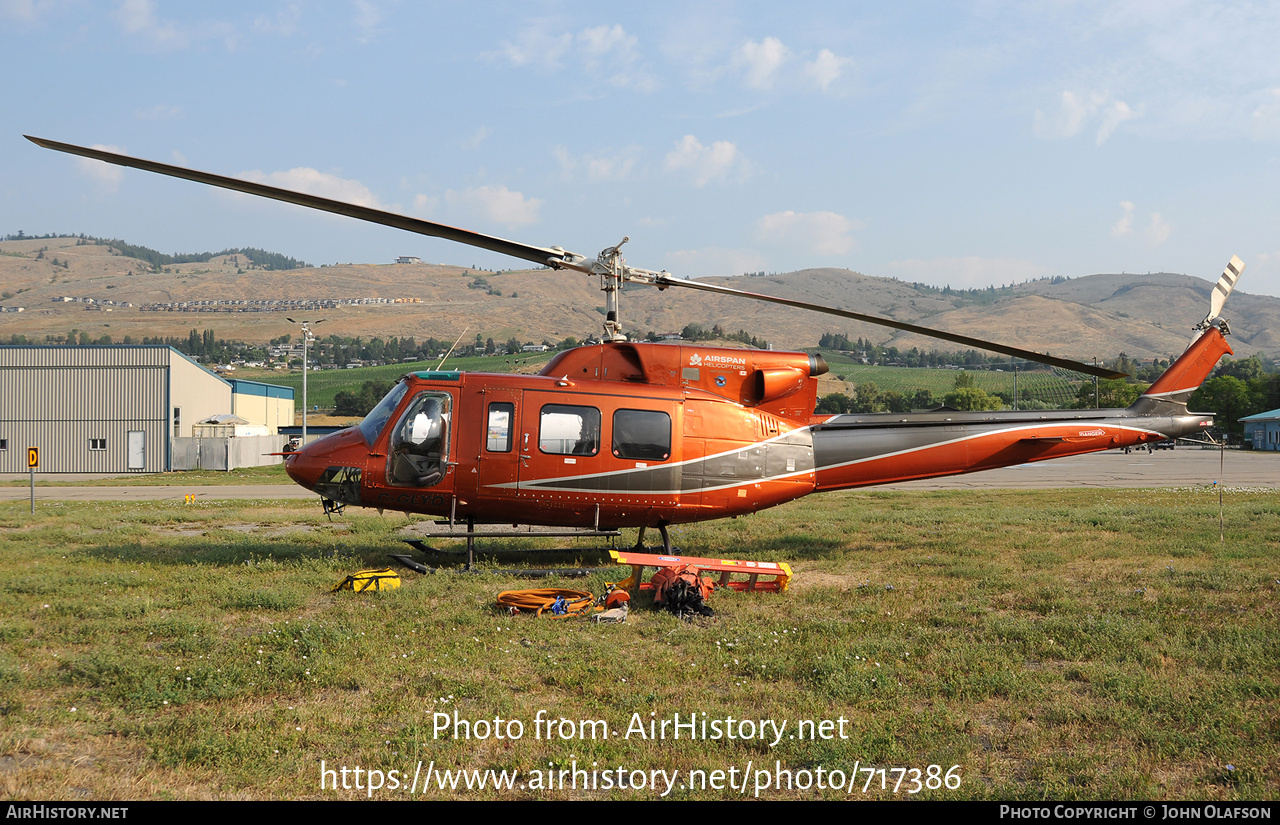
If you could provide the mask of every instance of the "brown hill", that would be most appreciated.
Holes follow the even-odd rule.
[[[542,341],[593,335],[601,330],[603,298],[596,278],[543,269],[494,273],[436,264],[353,264],[280,271],[252,268],[243,256],[225,256],[205,263],[175,264],[159,269],[103,246],[63,238],[0,242],[0,305],[25,307],[23,313],[0,313],[0,336],[25,335],[32,341],[77,330],[122,341],[125,335],[185,337],[190,329],[213,329],[221,338],[263,342],[295,330],[284,316],[325,317],[325,334],[454,338],[463,331],[500,340]],[[866,312],[1082,360],[1125,352],[1137,358],[1166,357],[1184,349],[1194,324],[1207,310],[1210,282],[1183,275],[1103,275],[1033,282],[999,290],[951,292],[835,269],[810,269],[776,276],[721,279],[727,286]],[[825,331],[902,347],[952,348],[941,343],[875,326],[778,306],[689,291],[629,286],[620,297],[624,326],[633,335],[679,331],[688,323],[747,331],[780,348],[813,347]],[[1228,306],[1237,353],[1280,352],[1280,300],[1236,292]],[[374,303],[313,311],[279,304],[266,311],[214,312],[212,307],[175,306],[185,301],[276,301],[411,298],[411,303]],[[169,304],[167,311],[142,311],[142,304]],[[92,299],[99,303],[55,302],[62,297]]]

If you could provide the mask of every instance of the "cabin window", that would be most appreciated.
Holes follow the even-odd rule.
[[[613,419],[612,448],[614,456],[625,459],[652,460],[665,460],[670,457],[671,445],[671,418],[666,412],[621,409],[615,412]]]
[[[486,434],[486,450],[493,452],[509,452],[511,448],[511,430],[514,412],[514,404],[507,402],[497,402],[489,404]]]
[[[550,404],[542,407],[540,415],[539,448],[544,454],[594,456],[599,452],[601,417],[600,411],[593,407]]]
[[[406,381],[400,381],[392,389],[359,424],[359,428],[367,444],[372,447],[397,406],[407,392],[408,386]]]
[[[448,393],[434,392],[422,392],[415,397],[393,429],[389,445],[388,480],[391,484],[424,487],[435,485],[443,479],[447,469],[451,407],[451,397]]]

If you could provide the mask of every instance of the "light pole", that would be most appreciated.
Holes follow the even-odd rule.
[[[288,317],[285,319],[302,327],[303,347],[303,406],[302,439],[301,444],[305,447],[307,440],[307,422],[308,406],[307,383],[308,363],[307,352],[309,342],[314,339],[311,329],[311,325],[322,323],[325,319],[313,321],[306,320],[298,321]]]

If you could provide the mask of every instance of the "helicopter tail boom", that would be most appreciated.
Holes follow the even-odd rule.
[[[1092,410],[971,412],[948,410],[911,414],[838,415],[816,420],[812,428],[817,490],[835,490],[972,472],[1195,435],[1213,424],[1213,414],[1187,412],[1186,399],[1204,381],[1223,355],[1233,352],[1217,326],[1210,326],[1133,405],[1126,408]]]

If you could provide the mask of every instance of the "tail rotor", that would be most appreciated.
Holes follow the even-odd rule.
[[[1201,331],[1214,324],[1221,312],[1227,298],[1231,294],[1246,265],[1237,256],[1233,256],[1220,277],[1211,294],[1211,307],[1207,317],[1195,328]]]

